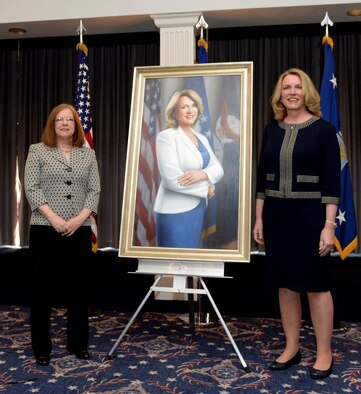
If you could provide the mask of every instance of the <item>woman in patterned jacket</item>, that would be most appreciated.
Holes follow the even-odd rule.
[[[100,182],[97,162],[94,150],[84,146],[85,138],[80,119],[74,107],[66,103],[55,106],[50,113],[40,142],[30,146],[25,168],[25,193],[31,209],[29,249],[34,261],[33,272],[33,290],[30,315],[32,347],[37,364],[45,366],[49,364],[52,347],[50,328],[50,315],[52,306],[63,306],[67,308],[67,350],[80,359],[89,359],[88,344],[89,331],[88,322],[87,287],[87,274],[92,253],[91,216],[97,212],[100,190]]]

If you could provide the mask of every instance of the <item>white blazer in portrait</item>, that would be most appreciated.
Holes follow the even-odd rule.
[[[204,144],[210,155],[210,161],[207,167],[203,169],[209,179],[187,186],[181,186],[177,179],[185,172],[189,170],[202,170],[203,160],[201,154],[196,146],[191,141],[180,127],[176,129],[170,128],[162,131],[157,136],[156,147],[158,167],[161,177],[161,183],[159,187],[154,207],[154,211],[160,213],[178,213],[188,211],[196,207],[199,203],[201,198],[207,198],[208,189],[210,185],[215,184],[223,177],[223,169],[220,163],[216,157],[206,137],[198,132],[193,131],[197,138]]]

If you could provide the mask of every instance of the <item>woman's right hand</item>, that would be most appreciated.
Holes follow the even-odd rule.
[[[46,218],[47,218],[54,229],[59,233],[63,234],[67,229],[66,224],[67,226],[67,223],[64,219],[54,212],[50,206],[46,203],[43,204],[37,208],[39,212],[40,213]]]
[[[188,186],[197,183],[197,182],[207,180],[208,178],[207,174],[202,170],[189,170],[178,177],[178,181],[181,186]]]
[[[263,223],[262,219],[256,219],[253,231],[253,235],[254,239],[258,244],[263,245],[264,245],[263,228]]]

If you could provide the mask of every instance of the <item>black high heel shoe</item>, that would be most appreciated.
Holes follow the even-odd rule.
[[[82,350],[78,352],[75,352],[75,357],[79,359],[85,360],[89,360],[91,357],[91,353],[87,350]]]
[[[280,362],[274,361],[269,364],[269,369],[272,370],[278,371],[281,370],[285,370],[292,366],[300,363],[302,357],[300,349],[299,349],[295,356],[285,362]]]
[[[310,374],[311,378],[316,379],[324,379],[328,377],[329,377],[332,372],[333,366],[333,361],[332,359],[330,367],[326,370],[320,370],[313,368],[310,369]]]
[[[39,356],[35,356],[36,363],[41,366],[48,366],[50,363],[50,356],[45,355],[41,355]]]
[[[84,360],[89,360],[91,358],[91,354],[87,349],[76,351],[70,348],[67,348],[67,349],[70,353],[74,354],[76,358]]]

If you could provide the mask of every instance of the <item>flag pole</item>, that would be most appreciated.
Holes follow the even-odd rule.
[[[328,27],[331,26],[333,26],[333,22],[330,18],[327,11],[326,12],[324,19],[321,22],[321,26],[326,26],[325,29],[325,34],[322,40],[322,44],[325,44],[326,41],[330,46],[333,50],[334,44],[333,40],[330,36],[329,38],[329,31]]]
[[[80,44],[83,44],[83,32],[86,33],[87,31],[83,24],[82,20],[80,20],[79,26],[77,30],[78,35],[79,33],[80,39]]]
[[[321,26],[326,26],[325,29],[325,36],[327,37],[329,36],[328,31],[328,26],[333,26],[333,21],[329,18],[328,14],[327,10],[324,18],[321,22]]]
[[[206,63],[208,62],[208,58],[207,54],[208,50],[208,25],[203,16],[204,15],[201,15],[196,25],[195,24],[196,29],[200,29],[200,37],[197,44],[198,44],[199,50],[199,63]],[[204,28],[206,31],[206,38],[204,38],[203,33]]]
[[[344,142],[341,130],[338,105],[338,94],[334,55],[333,53],[334,43],[332,38],[328,36],[328,26],[332,26],[333,24],[326,11],[325,17],[320,24],[326,27],[326,33],[322,40],[324,47],[324,69],[321,83],[320,96],[322,117],[334,125],[336,129],[336,133],[341,153],[340,160],[341,158],[340,201],[336,218],[338,225],[335,231],[335,246],[342,260],[355,250],[358,244],[356,218],[353,199],[351,175]]]
[[[78,34],[80,38],[79,37],[79,42],[76,47],[77,50],[80,50],[85,53],[84,54],[87,58],[88,54],[88,50],[87,46],[83,43],[83,33],[86,33],[87,31],[83,24],[82,20],[80,20],[78,29],[76,31]]]
[[[85,145],[94,150],[92,124],[92,118],[90,102],[89,75],[89,69],[87,63],[88,49],[83,40],[83,34],[87,31],[84,26],[82,20],[80,20],[77,32],[79,36],[79,42],[76,46],[76,50],[79,51],[78,58],[78,75],[76,89],[75,106],[82,124],[86,141]],[[91,215],[90,220],[91,220],[92,252],[96,253],[98,249],[97,224],[97,215]],[[88,313],[89,319],[98,318],[103,313],[98,309],[88,308]]]
[[[80,39],[76,46],[76,50],[78,51],[78,68],[76,88],[75,107],[77,111],[84,130],[85,146],[94,149],[92,122],[92,116],[90,100],[89,74],[89,70],[87,62],[88,50],[87,46],[83,41],[83,34],[86,30],[81,19],[77,31],[80,37]],[[91,215],[92,243],[92,249],[94,253],[97,251],[97,220],[95,215]]]
[[[201,30],[200,34],[200,38],[204,38],[203,35],[203,29],[208,29],[208,25],[203,16],[204,15],[201,15],[196,25],[197,30],[198,29],[200,28]]]

